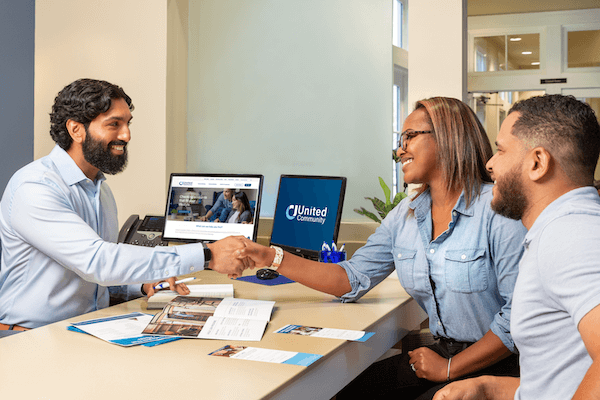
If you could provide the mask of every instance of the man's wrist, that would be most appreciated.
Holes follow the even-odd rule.
[[[213,256],[212,253],[211,245],[209,244],[204,244],[203,242],[204,260],[204,269],[206,269],[208,268]]]

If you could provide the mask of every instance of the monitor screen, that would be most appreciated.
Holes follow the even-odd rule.
[[[233,235],[242,235],[256,242],[263,181],[263,175],[221,174],[191,174],[173,173],[170,177],[162,240],[186,242],[212,242]]]
[[[281,175],[274,217],[272,234],[270,240],[271,244],[279,246],[288,251],[306,258],[317,259],[324,241],[329,245],[337,239],[341,218],[346,185],[346,177]]]

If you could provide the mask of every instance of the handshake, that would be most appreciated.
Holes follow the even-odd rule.
[[[208,268],[223,274],[227,274],[229,278],[235,278],[240,277],[245,269],[268,266],[272,265],[275,255],[275,250],[255,243],[248,239],[242,236],[231,236],[207,245],[211,251],[212,255]],[[185,283],[177,283],[175,276],[162,281],[151,283],[145,283],[142,287],[142,292],[149,297],[153,296],[157,290],[156,286],[163,282],[169,283],[170,288],[182,295],[186,295],[191,292]]]
[[[226,274],[231,278],[236,278],[241,276],[244,270],[258,268],[266,267],[271,265],[275,256],[275,250],[271,248],[260,245],[242,236],[231,236],[207,245],[211,251],[212,257],[209,264],[209,268],[220,273]]]

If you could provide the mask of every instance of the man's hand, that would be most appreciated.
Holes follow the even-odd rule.
[[[242,275],[243,271],[248,268],[253,268],[254,264],[251,259],[239,256],[241,250],[245,248],[245,238],[242,236],[231,236],[207,245],[211,251],[212,257],[208,267],[220,273],[226,274],[231,278],[236,278]]]
[[[498,377],[494,376],[481,376],[475,378],[467,379],[453,382],[438,391],[433,398],[433,400],[513,400],[517,388],[520,382],[519,378],[502,376]]]
[[[434,395],[433,400],[487,400],[483,386],[478,383],[477,378],[469,379],[453,382],[441,389]]]
[[[442,357],[427,347],[422,347],[408,352],[410,359],[410,363],[415,371],[417,377],[425,379],[434,382],[444,382],[447,380],[448,366],[448,359]]]
[[[148,298],[152,296],[158,291],[153,288],[162,282],[166,282],[170,283],[169,290],[173,290],[182,295],[186,295],[190,293],[189,289],[185,283],[175,284],[176,280],[175,276],[162,281],[147,284],[143,284],[143,291],[146,293]]]

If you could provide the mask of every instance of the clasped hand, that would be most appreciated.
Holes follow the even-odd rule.
[[[448,364],[448,359],[442,357],[432,350],[426,347],[422,347],[408,352],[410,359],[409,363],[412,365],[417,377],[426,379],[435,382],[443,382],[447,380]]]

